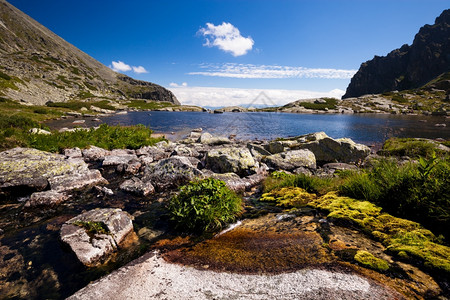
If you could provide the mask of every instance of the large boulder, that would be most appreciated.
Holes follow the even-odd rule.
[[[88,147],[90,148],[84,149],[82,150],[82,154],[85,161],[95,161],[104,160],[105,157],[109,155],[110,155],[110,151],[104,149],[99,147],[93,146]]]
[[[87,266],[95,266],[107,261],[110,254],[118,248],[127,235],[133,231],[132,218],[129,214],[119,209],[109,208],[103,209],[96,209],[88,211],[69,220],[62,226],[60,233],[61,240],[68,245],[76,255],[80,262]]]
[[[90,173],[88,166],[82,159],[68,159],[63,155],[51,153],[29,148],[15,148],[0,153],[0,193],[12,189],[21,190],[18,192],[25,192],[26,190],[37,191],[41,191],[47,188],[50,180],[54,182],[56,177],[63,178],[68,178],[82,174]],[[100,180],[104,180],[101,175],[96,177]],[[77,187],[85,185],[80,182]],[[64,190],[70,189],[66,187]]]
[[[156,190],[155,189],[151,183],[149,181],[145,182],[140,179],[137,177],[132,177],[132,178],[125,181],[121,184],[119,188],[124,191],[138,195],[142,196],[146,196],[151,193],[152,193]]]
[[[206,155],[206,167],[217,173],[235,173],[241,176],[247,175],[250,173],[254,173],[254,170],[257,164],[250,152],[247,148],[242,148],[220,147],[222,148],[211,149]]]
[[[216,136],[214,136],[207,132],[201,134],[197,141],[198,142],[202,144],[213,145],[217,145],[228,144],[232,142],[226,137]]]
[[[50,190],[46,191],[38,192],[36,192],[31,195],[29,200],[25,203],[25,207],[51,207],[56,206],[68,199],[68,197],[66,194]]]
[[[187,157],[179,156],[174,156],[161,160],[157,163],[149,165],[145,168],[143,182],[148,181],[154,185],[157,190],[161,191],[171,187],[182,185],[202,175],[202,172],[192,165],[190,161]]]
[[[313,152],[305,149],[295,150],[280,153],[264,157],[262,160],[265,163],[271,168],[277,170],[284,170],[291,171],[298,168],[303,167],[314,169],[316,168],[316,158]]]
[[[302,149],[307,149],[313,152],[316,158],[317,162],[322,164],[334,162],[353,163],[364,160],[370,153],[370,147],[356,143],[350,139],[346,138],[336,139],[331,138],[323,132],[319,132],[299,137],[296,139],[299,143],[295,148]]]

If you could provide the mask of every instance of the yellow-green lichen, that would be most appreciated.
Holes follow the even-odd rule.
[[[304,189],[296,187],[287,187],[275,190],[268,193],[263,194],[259,201],[275,202],[277,206],[288,207],[301,207],[307,205],[311,201],[316,200],[316,195],[306,192]]]
[[[368,268],[378,271],[385,271],[389,269],[389,263],[386,261],[382,259],[375,257],[374,255],[367,251],[362,250],[358,250],[354,257],[355,261]]]

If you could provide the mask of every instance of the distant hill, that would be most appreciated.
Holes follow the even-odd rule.
[[[0,96],[15,100],[41,105],[48,101],[59,102],[99,97],[113,99],[144,99],[170,102],[176,104],[180,104],[174,94],[165,88],[153,83],[137,80],[115,72],[61,38],[4,0],[0,0]]]
[[[436,20],[434,25],[426,25],[422,27],[416,35],[411,46],[405,44],[401,48],[394,50],[384,57],[376,56],[373,59],[361,64],[359,71],[355,74],[351,81],[343,98],[356,97],[367,94],[377,94],[391,91],[413,89],[418,88],[445,73],[450,71],[450,9],[446,9]]]

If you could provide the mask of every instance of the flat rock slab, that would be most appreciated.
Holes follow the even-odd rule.
[[[0,153],[0,193],[4,188],[25,186],[39,191],[44,190],[48,184],[48,179],[57,176],[72,174],[83,173],[88,172],[88,166],[82,159],[66,159],[64,155],[56,154],[29,148],[15,148]]]
[[[92,266],[97,265],[105,261],[108,255],[113,252],[124,239],[133,229],[131,217],[129,214],[119,209],[107,208],[103,209],[96,209],[88,211],[69,220],[62,226],[60,233],[61,240],[70,246],[80,261],[87,266]],[[89,232],[81,225],[89,222],[101,223],[107,232],[100,233],[96,232]]]
[[[305,269],[294,272],[275,275],[247,275],[200,270],[190,267],[167,263],[158,254],[150,253],[82,289],[67,299],[375,299],[402,299],[402,296],[358,275],[313,269]]]

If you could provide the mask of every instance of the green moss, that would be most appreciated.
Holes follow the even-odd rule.
[[[310,202],[308,205],[328,211],[328,217],[343,222],[350,223],[376,238],[385,245],[390,252],[403,259],[410,258],[421,261],[425,267],[431,271],[446,275],[450,275],[450,248],[446,246],[439,244],[437,239],[432,232],[424,228],[418,223],[390,215],[382,212],[381,208],[367,201],[360,201],[346,197],[339,196],[333,192]]]
[[[388,270],[389,268],[389,263],[386,261],[382,259],[376,257],[372,254],[369,252],[363,250],[359,250],[354,257],[355,261],[368,268],[378,271],[382,272]]]
[[[72,224],[77,226],[82,227],[90,234],[109,234],[109,230],[107,226],[102,222],[86,221],[76,221],[73,223]]]
[[[387,140],[384,144],[382,148],[381,154],[386,155],[405,156],[409,156],[413,158],[417,158],[419,156],[429,157],[434,153],[442,154],[446,153],[438,149],[439,143],[424,139],[404,138],[392,138]]]
[[[285,187],[269,192],[270,193],[265,193],[261,196],[260,201],[275,202],[277,206],[288,207],[286,208],[297,207],[303,207],[311,201],[316,199],[316,195],[308,193],[304,189],[296,187]]]
[[[150,110],[159,109],[167,107],[172,107],[177,106],[172,103],[168,102],[155,101],[143,100],[133,100],[126,104],[129,108],[134,108],[144,110]]]

